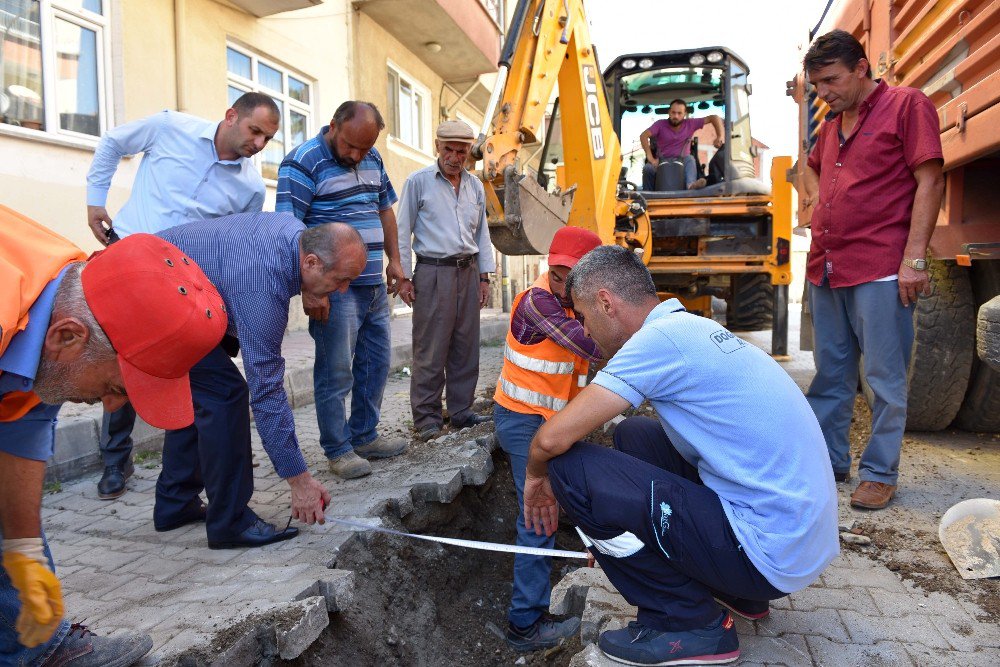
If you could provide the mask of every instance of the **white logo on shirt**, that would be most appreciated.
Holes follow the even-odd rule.
[[[711,334],[710,338],[720,349],[724,353],[728,354],[743,348],[747,343],[730,332],[725,330],[721,330]]]

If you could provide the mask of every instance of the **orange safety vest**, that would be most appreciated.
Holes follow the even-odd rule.
[[[589,362],[547,338],[538,343],[527,345],[518,342],[509,329],[506,339],[504,362],[494,396],[494,402],[512,411],[528,414],[538,414],[548,419],[561,409],[581,391],[586,382]],[[538,277],[532,286],[551,293],[548,281],[548,271]],[[515,296],[511,313],[515,312],[527,290]],[[564,310],[569,318],[574,316],[573,310],[568,308]]]
[[[71,242],[38,223],[7,207],[0,205],[0,357],[5,352],[15,335],[27,327],[30,308],[47,285],[71,262],[86,260],[87,255]],[[41,402],[33,392],[9,392],[0,398],[0,422],[16,421]]]

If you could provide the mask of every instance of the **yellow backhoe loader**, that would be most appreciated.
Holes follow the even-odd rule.
[[[754,163],[756,154],[750,133],[748,69],[736,55],[722,47],[621,56],[602,74],[592,42],[582,0],[518,0],[502,52],[498,78],[473,155],[483,160],[480,175],[486,190],[490,229],[494,245],[506,255],[545,254],[556,230],[567,224],[593,229],[603,240],[640,251],[662,296],[678,296],[690,311],[712,316],[712,296],[727,299],[727,326],[737,330],[773,328],[772,354],[787,354],[787,291],[790,280],[791,190],[786,174],[791,158],[773,158],[771,187],[756,178]],[[632,159],[623,169],[622,137],[631,142],[678,98],[684,99],[694,114],[712,112],[724,118],[724,146],[697,166],[713,184],[699,190],[678,189],[664,179],[644,191],[633,175],[642,166]],[[528,169],[525,146],[544,141],[539,169]]]

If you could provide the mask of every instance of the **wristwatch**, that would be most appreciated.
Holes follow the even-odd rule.
[[[923,271],[927,270],[927,260],[922,258],[917,259],[903,259],[903,264],[915,270],[919,271]]]
[[[481,277],[480,280],[481,283],[490,284],[491,281],[490,281],[489,277],[484,277],[486,278]]]

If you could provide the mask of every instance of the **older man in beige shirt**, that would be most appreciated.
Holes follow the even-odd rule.
[[[399,296],[413,308],[413,368],[410,393],[414,427],[420,439],[425,440],[438,436],[443,428],[442,392],[447,385],[447,405],[452,429],[461,428],[490,420],[471,411],[478,379],[480,327],[479,310],[486,305],[489,294],[489,275],[495,268],[487,221],[484,189],[481,182],[464,168],[476,134],[468,124],[457,120],[443,122],[437,129],[435,142],[438,158],[435,163],[410,175],[403,187],[398,216],[399,248],[405,278]],[[413,253],[416,257],[416,266],[411,270]]]

